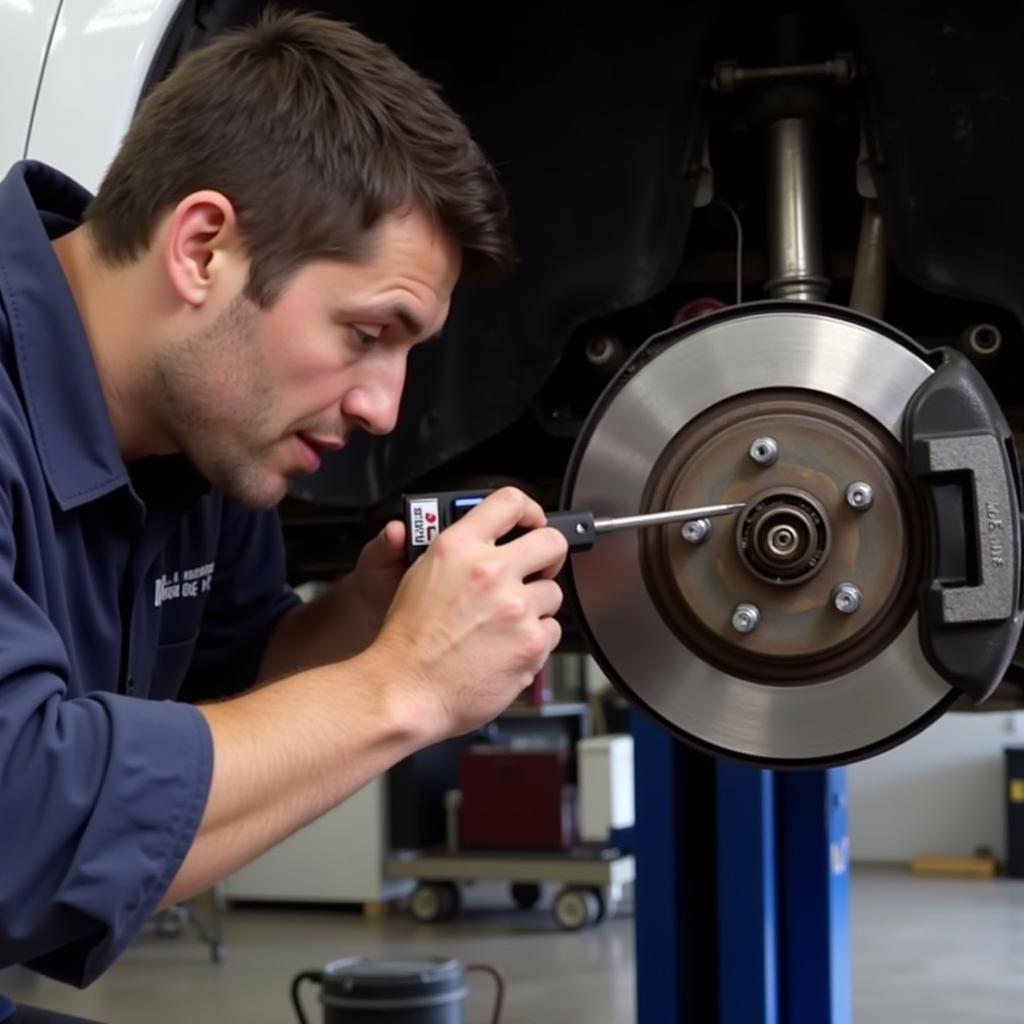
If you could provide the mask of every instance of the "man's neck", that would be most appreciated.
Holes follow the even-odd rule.
[[[88,227],[83,225],[53,241],[53,248],[72,293],[88,340],[119,449],[126,463],[165,450],[145,415],[146,402],[141,387],[148,340],[138,335],[139,325],[147,323],[146,309],[149,297],[141,264],[135,263],[122,267],[110,267],[97,255]]]

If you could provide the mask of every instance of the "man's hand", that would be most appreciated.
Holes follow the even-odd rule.
[[[533,679],[562,637],[555,615],[562,603],[562,591],[553,579],[564,563],[568,544],[559,532],[545,526],[546,518],[540,506],[520,491],[506,487],[489,497],[440,534],[401,582],[377,642],[365,653],[378,656],[382,682],[392,679],[405,689],[403,697],[417,710],[426,731],[435,738],[469,730],[498,716]],[[496,543],[517,526],[530,531],[509,543]]]
[[[336,585],[344,590],[343,620],[348,642],[354,651],[365,649],[376,639],[407,568],[405,546],[405,525],[400,521],[391,521],[363,549],[352,572]]]
[[[562,591],[554,581],[569,549],[560,532],[547,527],[542,507],[514,487],[495,492],[437,537],[409,571],[405,569],[404,524],[393,521],[363,549],[355,569],[320,598],[290,612],[275,631],[261,667],[261,681],[270,681],[316,665],[329,665],[360,654],[367,663],[363,669],[389,699],[404,709],[423,744],[476,727],[498,716],[535,677],[562,637],[555,615],[562,604]],[[528,531],[510,543],[497,542],[518,526]]]

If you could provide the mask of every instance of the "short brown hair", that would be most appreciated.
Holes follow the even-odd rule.
[[[270,13],[254,25],[224,34],[185,58],[143,101],[86,217],[102,258],[115,265],[128,263],[148,248],[158,218],[188,194],[205,188],[222,192],[233,204],[253,263],[246,293],[263,307],[271,304],[289,276],[309,259],[325,256],[355,260],[365,251],[370,231],[381,216],[415,206],[423,208],[461,249],[467,270],[505,269],[510,257],[504,194],[494,171],[459,118],[440,97],[438,88],[403,63],[392,51],[341,22],[312,14]]]

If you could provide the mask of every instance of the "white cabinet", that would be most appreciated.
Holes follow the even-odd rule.
[[[580,815],[580,834],[583,841],[607,843],[613,830],[628,828],[634,824],[634,758],[633,739],[631,735],[607,735],[581,739],[577,746],[578,779],[581,800]]]

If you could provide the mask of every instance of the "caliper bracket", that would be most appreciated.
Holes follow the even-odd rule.
[[[1021,482],[1011,430],[985,381],[970,362],[954,350],[943,349],[941,364],[909,401],[905,415],[904,435],[910,473],[921,498],[929,528],[928,551],[919,599],[920,640],[929,663],[946,680],[978,703],[997,687],[1017,647],[1022,625]]]

